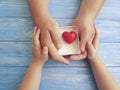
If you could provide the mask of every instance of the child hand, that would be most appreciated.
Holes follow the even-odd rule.
[[[88,56],[87,54],[88,59],[92,60],[98,57],[98,48],[99,44],[98,46],[99,42],[99,35],[98,31],[96,27],[94,27],[95,29],[95,35],[92,42],[90,39],[87,43],[87,50]]]
[[[40,29],[37,29],[37,27],[35,27],[34,30],[32,37],[32,48],[33,58],[33,62],[41,63],[45,63],[47,61],[48,57],[48,47],[44,46],[44,47],[41,46],[40,37]]]

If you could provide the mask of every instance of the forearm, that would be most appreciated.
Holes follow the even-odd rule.
[[[81,6],[78,14],[78,17],[80,17],[80,19],[84,19],[83,18],[87,20],[90,20],[94,21],[97,15],[101,9],[105,1],[106,0],[82,0]]]
[[[28,3],[31,14],[34,22],[37,26],[41,25],[38,23],[42,22],[40,23],[45,23],[42,21],[45,21],[43,20],[50,16],[49,13],[49,7],[48,9],[49,0],[28,0]]]
[[[92,69],[96,82],[99,90],[119,90],[120,89],[119,86],[115,80],[106,67],[102,61],[97,57],[98,58],[96,58],[93,60],[89,60],[90,65]]]
[[[32,62],[23,80],[20,86],[19,90],[38,90],[39,88],[41,76],[42,69],[43,67],[43,63],[40,64],[35,62]]]

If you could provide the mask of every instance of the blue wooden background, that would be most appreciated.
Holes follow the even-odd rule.
[[[31,61],[31,36],[33,29],[33,23],[31,19],[31,17],[29,13],[27,2],[26,0],[0,0],[0,90],[17,90],[18,86],[19,86],[24,75]],[[103,61],[107,66],[110,71],[116,79],[119,84],[120,84],[120,34],[120,0],[107,0],[105,5],[96,20],[96,24],[99,29],[100,33],[100,55],[103,60]],[[43,72],[42,81],[40,89],[43,90],[97,90],[97,87],[93,76],[90,68],[87,62],[87,60],[81,61],[72,61],[70,66],[66,66],[52,60],[49,60],[45,65]],[[61,26],[70,25],[70,24],[77,14],[79,9],[80,1],[81,0],[50,0],[50,12],[52,16]]]

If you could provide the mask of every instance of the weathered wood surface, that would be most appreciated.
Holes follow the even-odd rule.
[[[32,56],[31,53],[32,55],[31,50],[31,42],[1,42],[0,45],[0,66],[28,66],[31,61]],[[120,60],[119,62],[120,58],[119,56],[120,54],[120,43],[101,43],[100,46],[100,53],[101,57],[107,66],[120,66]],[[80,61],[72,61],[71,64],[71,66],[87,66],[86,63],[87,62],[81,61],[79,64],[78,62]],[[46,64],[46,66],[63,66],[63,65],[56,62],[56,63],[53,61],[49,60]]]
[[[33,29],[33,22],[32,22],[27,3],[27,0],[0,0],[0,90],[17,90],[18,87],[22,79],[27,68],[31,61],[32,56],[31,53],[31,36]],[[120,0],[107,0],[105,5],[96,20],[96,24],[99,29],[100,35],[100,55],[103,60],[103,61],[107,66],[120,85],[120,30]],[[97,90],[97,87],[93,76],[89,66],[87,60],[79,61],[72,61],[70,66],[63,65],[59,63],[52,60],[49,60],[45,65],[43,72],[42,80],[42,84],[41,85],[40,90],[90,90]],[[70,24],[77,14],[79,9],[79,6],[81,2],[80,0],[50,0],[50,7],[49,5],[51,16],[62,26],[70,25]]]
[[[77,90],[97,90],[97,87],[91,71],[90,68],[83,68],[79,67],[73,68],[68,66],[67,68],[57,67],[53,67],[47,68],[45,67],[43,71],[42,83],[41,84],[40,90],[74,90],[72,89]],[[23,77],[25,72],[27,69],[27,67],[1,67],[0,70],[0,90],[17,90],[17,88],[19,85]],[[109,68],[110,71],[117,80],[118,83],[120,83],[120,78],[119,80],[120,72],[119,74],[120,68]]]
[[[9,41],[27,41],[27,42],[29,41],[30,43],[31,38],[31,34],[33,31],[33,23],[31,19],[32,18],[13,18],[9,17],[11,18],[2,17],[1,19],[0,17],[0,41],[4,41],[2,42]],[[120,29],[120,23],[118,22],[106,20],[98,20],[97,19],[96,24],[98,27],[100,34],[100,41],[103,42],[107,43],[111,42],[109,43],[115,42],[115,43],[120,41],[120,32],[119,27]],[[70,25],[70,23],[71,23],[73,19],[56,19],[56,20],[61,26]]]

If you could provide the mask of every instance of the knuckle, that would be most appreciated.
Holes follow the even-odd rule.
[[[58,23],[54,22],[51,24],[55,27],[58,27],[60,25]]]
[[[50,31],[54,30],[54,33],[56,33],[58,29],[59,25],[55,24],[52,24],[49,28]]]
[[[42,41],[41,42],[42,46],[49,46],[49,42],[44,40]]]

